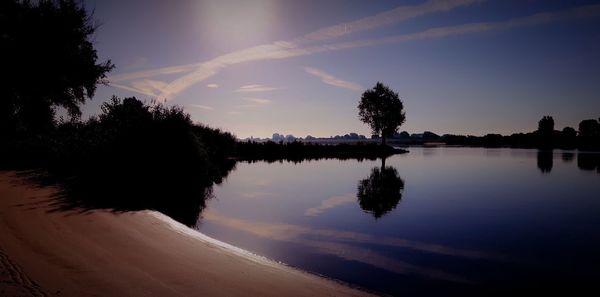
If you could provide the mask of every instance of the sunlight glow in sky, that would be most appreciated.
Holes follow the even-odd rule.
[[[102,59],[111,59],[118,66],[109,76],[110,85],[100,87],[95,97],[85,108],[87,114],[98,113],[100,104],[112,95],[131,96],[183,106],[195,121],[228,130],[240,137],[269,137],[273,132],[303,136],[327,136],[352,132],[369,135],[369,128],[358,120],[356,107],[362,91],[381,81],[399,92],[405,104],[407,122],[400,129],[415,133],[425,131],[462,134],[509,133],[534,130],[542,115],[553,115],[559,129],[567,125],[576,127],[580,120],[600,117],[600,4],[596,1],[504,1],[462,0],[380,1],[343,0],[321,1],[231,0],[123,1],[89,0],[84,3],[102,25],[96,33],[96,46]]]

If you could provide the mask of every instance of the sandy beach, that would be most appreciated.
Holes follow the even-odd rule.
[[[48,205],[56,188],[35,186],[19,177],[13,172],[0,172],[0,295],[5,296],[363,296],[368,294],[341,284],[258,257],[207,237],[182,225],[159,213],[151,211],[134,212],[117,214],[101,210],[85,212],[56,212]]]

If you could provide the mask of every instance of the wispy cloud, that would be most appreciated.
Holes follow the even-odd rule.
[[[156,97],[156,94],[152,93],[144,92],[146,91],[140,90],[126,85],[110,82],[112,83],[109,83],[110,86],[118,88],[125,90],[134,92],[138,93],[152,97]]]
[[[366,17],[350,22],[343,23],[332,26],[325,27],[288,41],[279,41],[272,43],[230,53],[214,59],[212,61],[216,61],[225,56],[232,57],[239,53],[252,54],[257,55],[261,52],[269,51],[275,49],[294,48],[304,44],[309,43],[342,37],[347,35],[401,22],[415,17],[422,16],[427,14],[446,11],[479,2],[483,2],[485,0],[430,0],[421,4],[412,6],[399,6],[393,9],[374,15]],[[113,75],[108,78],[111,82],[116,82],[168,74],[174,74],[190,72],[209,65],[210,61],[205,63],[197,63],[174,66],[122,74]],[[221,59],[221,62],[231,59]],[[241,62],[239,59],[235,62]]]
[[[593,5],[583,6],[564,11],[540,13],[525,17],[496,22],[484,22],[434,28],[415,33],[394,36],[377,39],[358,40],[346,42],[323,44],[324,41],[359,32],[397,23],[401,21],[431,13],[446,11],[459,7],[479,2],[478,0],[432,0],[416,6],[403,6],[372,16],[360,19],[356,21],[323,28],[289,41],[279,41],[269,44],[261,45],[225,54],[205,62],[116,75],[107,78],[113,86],[153,96],[160,100],[170,100],[189,87],[214,75],[228,66],[254,61],[283,59],[339,50],[373,46],[417,40],[439,38],[462,34],[479,33],[495,30],[501,30],[534,25],[580,17],[600,16],[600,5]],[[128,86],[121,82],[162,75],[188,73],[164,85],[154,85],[149,88],[147,83],[135,81]],[[236,90],[240,92],[262,91],[273,90],[268,87],[256,87]],[[162,91],[156,97],[157,91]],[[317,42],[322,44],[311,45]]]
[[[343,23],[323,28],[307,34],[302,37],[295,40],[296,43],[302,43],[308,41],[319,41],[337,38],[347,35],[390,25],[417,17],[432,13],[448,11],[459,7],[474,4],[472,3],[484,2],[484,0],[430,0],[418,5],[410,6],[400,6],[390,10],[371,16],[366,17],[355,21]]]
[[[351,22],[325,27],[289,41],[281,41],[232,52],[202,63],[197,63],[115,75],[107,78],[116,87],[125,87],[130,90],[136,88],[114,83],[161,75],[188,73],[167,85],[157,97],[166,100],[170,99],[197,82],[204,80],[214,75],[222,69],[230,65],[253,61],[279,59],[311,54],[311,51],[300,48],[306,44],[341,37],[352,33],[359,32],[403,21],[430,13],[445,11],[474,3],[481,0],[431,0],[422,4],[413,6],[400,6],[388,11]],[[139,90],[142,94],[146,94],[143,90]]]
[[[260,98],[246,97],[242,99],[256,104],[263,105],[271,104],[272,102],[272,101],[268,99]]]
[[[240,193],[240,196],[247,199],[265,199],[274,197],[278,196],[274,193],[266,192],[242,192],[244,193]]]
[[[107,79],[111,82],[119,82],[142,78],[151,77],[162,75],[176,74],[190,72],[196,70],[203,63],[192,63],[194,64],[189,64],[173,66],[147,70],[111,75]]]
[[[211,111],[215,109],[214,108],[210,106],[195,104],[188,104],[190,105],[186,105],[189,107],[201,109],[207,110]]]
[[[456,35],[475,33],[481,33],[491,31],[505,30],[520,27],[537,25],[569,19],[583,17],[600,16],[600,5],[589,5],[575,8],[567,11],[540,13],[524,17],[511,19],[505,21],[472,23],[453,26],[437,27],[414,33],[399,35],[376,39],[367,39],[316,46],[305,49],[312,53],[325,52],[356,48],[367,47],[425,39],[441,38]]]
[[[136,89],[141,90],[147,93],[153,93],[158,95],[159,94],[164,91],[167,85],[167,83],[163,81],[154,80],[146,79],[142,79],[144,80],[140,80],[132,82],[132,87]]]
[[[215,83],[213,83],[205,85],[209,88],[218,88],[219,86],[219,85]]]
[[[139,93],[153,97],[159,96],[163,91],[167,85],[167,83],[162,81],[146,79],[132,81],[130,86],[115,83],[111,83],[112,86],[131,91]]]
[[[237,115],[241,115],[243,113],[239,111],[228,111],[227,114],[230,115],[235,115],[233,116]]]
[[[281,88],[267,86],[259,84],[252,84],[248,85],[244,85],[239,88],[233,92],[260,92],[271,91],[280,89]]]
[[[304,67],[304,70],[308,73],[321,79],[321,81],[327,84],[338,87],[352,90],[357,91],[361,90],[363,88],[359,84],[339,79],[328,73],[322,70],[312,67]]]

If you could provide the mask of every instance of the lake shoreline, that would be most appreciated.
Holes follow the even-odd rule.
[[[22,291],[31,296],[88,296],[92,295],[131,296],[196,295],[210,296],[219,295],[235,296],[248,295],[275,296],[281,295],[294,296],[324,295],[337,296],[367,296],[369,293],[268,260],[220,242],[188,228],[155,211],[145,211],[118,213],[103,210],[87,211],[56,211],[50,206],[57,188],[37,186],[17,176],[16,172],[2,171],[0,175],[0,245],[3,262],[0,273],[10,281],[0,283],[0,291],[10,295],[23,295]]]

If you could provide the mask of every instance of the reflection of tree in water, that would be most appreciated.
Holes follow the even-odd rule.
[[[580,170],[587,171],[597,171],[600,175],[600,153],[592,152],[578,152],[577,155],[577,166]],[[541,150],[537,152],[537,165],[539,169],[543,173],[548,173],[552,171],[553,165],[553,159],[554,155],[552,150],[546,151]],[[575,154],[571,152],[563,152],[561,156],[563,161],[567,163],[572,162],[575,158]]]
[[[587,171],[591,171],[596,170],[600,175],[600,154],[598,153],[587,153],[583,152],[585,153],[578,153],[577,158],[577,165],[579,169]]]
[[[402,192],[404,188],[404,182],[400,177],[396,169],[392,167],[385,167],[385,160],[382,160],[382,164],[381,168],[375,167],[371,169],[371,173],[368,178],[359,181],[357,196],[360,206],[364,211],[370,213],[376,218],[380,218],[387,213],[394,209],[402,198]]]
[[[539,150],[537,153],[537,165],[539,169],[542,173],[550,173],[553,167],[553,152],[552,150],[548,151]]]
[[[76,211],[85,212],[96,209],[104,209],[119,213],[123,212],[145,210],[153,210],[158,211],[187,226],[195,226],[206,205],[207,200],[213,197],[213,185],[222,183],[224,178],[235,168],[235,161],[219,163],[210,176],[193,175],[189,172],[172,172],[158,179],[151,180],[147,175],[129,175],[117,172],[113,173],[116,177],[109,182],[105,180],[88,180],[63,184],[63,190],[57,193],[53,202],[53,211]],[[147,172],[154,173],[151,169]]]

